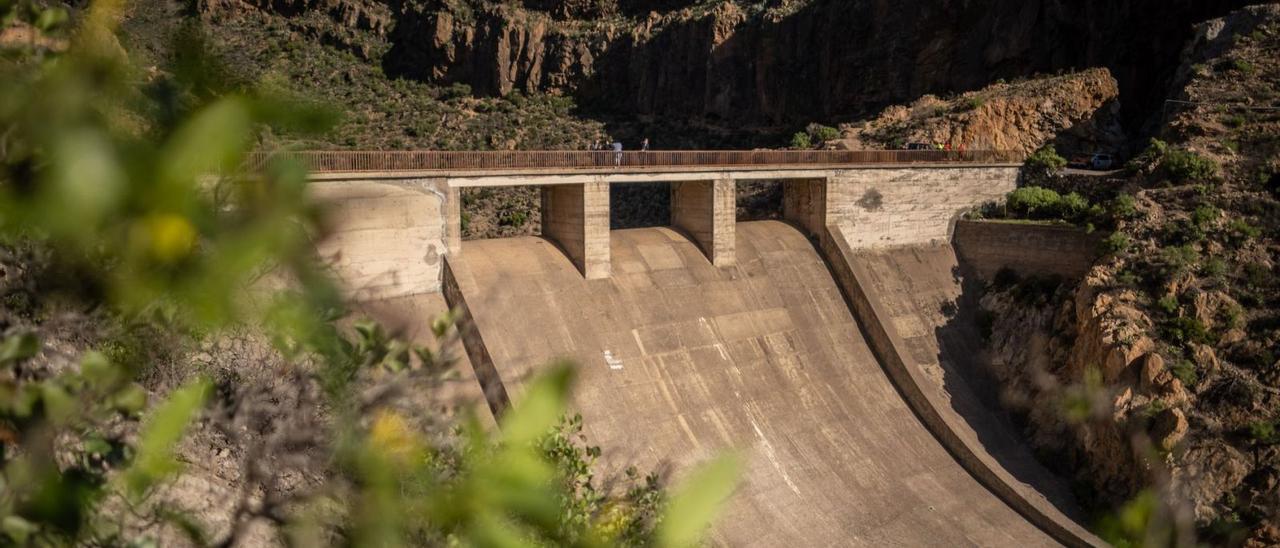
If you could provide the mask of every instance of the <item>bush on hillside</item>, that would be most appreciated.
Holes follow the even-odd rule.
[[[1046,174],[1058,171],[1067,166],[1067,160],[1057,153],[1054,145],[1045,145],[1036,151],[1027,158],[1024,164],[1025,167],[1037,173],[1042,173]]]
[[[811,149],[813,145],[808,134],[804,132],[796,132],[792,137],[790,145],[790,148],[795,149]]]
[[[1016,189],[1008,194],[1006,198],[1007,211],[1012,215],[1027,218],[1049,218],[1056,212],[1058,204],[1061,200],[1061,195],[1052,190],[1036,186],[1031,186]]]
[[[1051,189],[1035,186],[1017,188],[1006,196],[1006,210],[1010,217],[1040,220],[1062,220],[1075,223],[1083,220],[1095,211],[1086,198],[1075,192],[1063,195]]]
[[[1111,204],[1110,211],[1113,217],[1118,220],[1124,220],[1131,219],[1137,216],[1138,214],[1136,201],[1132,195],[1128,194],[1120,194],[1114,198]]]
[[[819,143],[839,139],[841,135],[839,130],[835,127],[827,126],[815,123],[811,123],[806,127],[806,131],[813,141]]]
[[[1141,153],[1130,160],[1126,165],[1126,170],[1132,174],[1147,174],[1152,173],[1164,158],[1169,149],[1168,144],[1158,139],[1151,139],[1147,148]]]
[[[1127,249],[1131,242],[1128,236],[1124,232],[1115,231],[1102,241],[1102,247],[1105,253],[1118,253]]]
[[[1166,152],[1162,161],[1161,165],[1172,180],[1179,183],[1194,181],[1216,180],[1219,174],[1219,166],[1212,160],[1204,157],[1194,152],[1180,149],[1174,149]]]

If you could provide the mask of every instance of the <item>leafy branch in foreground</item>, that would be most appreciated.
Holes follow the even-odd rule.
[[[195,68],[218,66],[184,33],[183,71],[161,76],[185,99],[158,106],[140,87],[157,83],[133,67],[114,37],[122,3],[97,0],[65,32],[66,49],[9,54],[0,59],[0,240],[0,247],[37,247],[46,261],[34,290],[43,312],[23,316],[0,340],[0,531],[14,544],[121,544],[150,541],[176,529],[195,545],[235,546],[255,520],[272,523],[283,538],[299,544],[628,545],[686,546],[697,542],[719,503],[731,491],[737,462],[731,456],[692,476],[688,489],[667,498],[655,476],[628,475],[632,487],[620,495],[598,491],[593,471],[600,449],[582,446],[580,418],[564,419],[572,369],[561,363],[534,381],[521,402],[492,433],[473,418],[454,419],[411,397],[411,386],[434,390],[449,381],[454,332],[447,317],[433,324],[434,348],[405,341],[373,323],[343,324],[346,303],[314,258],[311,240],[325,236],[317,220],[323,212],[305,196],[305,173],[299,165],[277,162],[251,174],[238,171],[258,132],[318,130],[328,116],[243,89],[223,89]],[[159,367],[146,352],[117,350],[157,344],[123,328],[124,344],[110,345],[92,333],[70,338],[49,326],[56,308],[82,323],[146,324],[187,344],[225,340],[247,331],[269,342],[270,382],[238,382],[240,372],[263,364],[237,363],[210,379],[182,363],[168,363],[178,387],[147,384],[142,372]],[[172,506],[165,497],[175,479],[186,474],[184,444],[191,429],[225,440],[242,454],[243,474],[228,529],[214,530],[202,514]],[[0,15],[32,16],[39,31],[55,37],[61,18],[3,3]],[[286,487],[285,475],[300,471],[301,486]]]

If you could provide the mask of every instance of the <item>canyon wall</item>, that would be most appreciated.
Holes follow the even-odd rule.
[[[1193,24],[1246,3],[1238,0],[1216,2],[1133,0],[1119,1],[1001,0],[983,3],[940,0],[914,3],[911,10],[888,0],[818,1],[787,7],[725,3],[650,15],[643,19],[556,20],[545,13],[510,6],[457,9],[443,6],[402,9],[383,65],[391,72],[442,84],[464,83],[483,95],[539,90],[573,94],[588,107],[622,113],[696,117],[739,124],[787,124],[855,117],[925,94],[977,89],[996,80],[1099,66],[1109,68],[1119,81],[1122,100],[1132,108],[1125,116],[1130,127],[1157,110]]]

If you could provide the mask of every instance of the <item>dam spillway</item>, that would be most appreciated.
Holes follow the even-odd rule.
[[[1058,544],[968,474],[917,419],[872,354],[822,257],[802,232],[781,221],[738,223],[735,266],[717,269],[684,234],[665,227],[612,231],[612,277],[588,281],[551,241],[533,237],[469,242],[466,254],[450,262],[504,390],[518,400],[522,384],[552,359],[568,357],[580,364],[573,406],[583,414],[588,438],[603,449],[607,469],[634,465],[643,470],[663,466],[684,469],[727,449],[746,449],[749,461],[740,488],[712,533],[715,543],[734,546],[845,545],[1030,546]]]

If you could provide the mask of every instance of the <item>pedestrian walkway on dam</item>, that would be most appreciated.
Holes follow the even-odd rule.
[[[729,546],[1049,546],[1058,544],[976,480],[945,450],[906,404],[873,355],[825,262],[804,233],[786,222],[741,222],[736,233],[737,262],[730,267],[715,267],[687,236],[668,227],[612,231],[612,277],[587,280],[553,242],[536,237],[473,241],[465,254],[448,261],[465,302],[494,369],[483,381],[498,384],[515,401],[538,367],[562,356],[581,364],[574,404],[583,414],[588,438],[604,450],[604,479],[631,464],[645,470],[671,466],[677,473],[724,450],[746,449],[748,461],[742,484],[713,531],[714,543]]]
[[[1016,164],[1022,162],[1022,154],[1015,151],[987,150],[962,151],[920,150],[684,150],[662,151],[602,151],[287,151],[254,153],[248,160],[249,168],[259,168],[273,158],[296,160],[307,166],[314,175],[364,173],[444,173],[461,174],[473,172],[513,171],[530,174],[602,171],[625,171],[629,172],[704,169],[734,169],[763,170],[783,168],[818,167],[824,168],[914,164],[952,165],[957,164]]]

